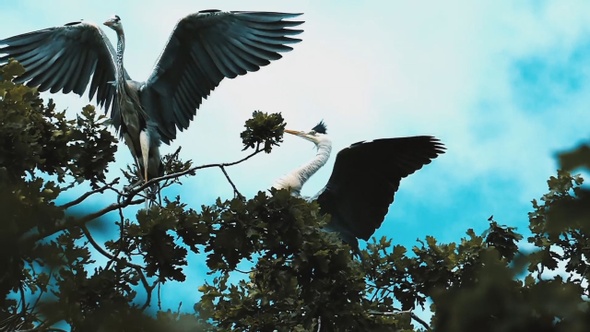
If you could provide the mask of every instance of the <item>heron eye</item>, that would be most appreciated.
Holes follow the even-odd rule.
[[[317,134],[316,131],[312,130],[308,133],[311,135],[316,135]]]

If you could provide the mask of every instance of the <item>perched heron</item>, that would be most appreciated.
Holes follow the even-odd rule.
[[[414,137],[389,138],[358,142],[340,151],[337,156],[331,176],[323,189],[310,199],[318,202],[321,212],[332,215],[327,230],[339,233],[342,240],[346,242],[358,253],[358,239],[368,240],[381,225],[402,179],[420,169],[445,151],[445,147],[438,139],[431,136],[416,136]],[[326,125],[322,121],[309,132],[285,130],[285,132],[305,139],[314,143],[318,149],[314,159],[277,180],[273,186],[277,189],[289,189],[293,195],[299,195],[302,187],[308,179],[326,163],[330,155],[332,143],[327,135]]]
[[[181,131],[188,127],[202,101],[215,89],[223,78],[232,78],[254,71],[282,57],[279,53],[293,50],[288,44],[298,43],[300,39],[290,37],[303,31],[293,28],[304,22],[289,20],[301,14],[267,12],[224,12],[217,10],[205,10],[186,16],[177,23],[149,78],[143,82],[132,81],[123,66],[125,36],[120,17],[116,15],[103,23],[116,32],[118,41],[116,50],[98,25],[87,22],[74,22],[61,26],[34,31],[0,40],[0,66],[13,58],[22,64],[26,71],[16,82],[24,82],[43,91],[83,94],[90,82],[88,94],[91,100],[96,96],[96,103],[110,113],[112,123],[129,148],[138,166],[139,176],[145,181],[162,175],[163,167],[159,152],[160,142],[168,144],[176,137],[177,129]]]

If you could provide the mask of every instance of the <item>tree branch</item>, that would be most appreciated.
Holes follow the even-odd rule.
[[[142,311],[148,306],[151,301],[151,295],[153,287],[149,285],[143,273],[143,267],[139,265],[132,263],[127,260],[119,258],[109,253],[98,244],[93,238],[91,234],[86,225],[81,225],[80,227],[82,231],[93,247],[100,253],[111,260],[116,261],[122,263],[128,267],[135,269],[139,275],[141,281],[147,293],[146,301],[142,307]]]
[[[29,236],[24,237],[20,242],[25,242],[29,241],[34,242],[38,241],[57,232],[64,230],[70,227],[73,227],[85,225],[86,223],[95,219],[109,212],[128,206],[140,204],[146,201],[144,199],[132,200],[133,197],[128,197],[121,202],[111,204],[104,208],[95,212],[75,220],[70,224],[67,223],[65,218],[58,222],[52,227],[48,227],[47,231],[33,234]]]
[[[415,320],[423,326],[427,331],[431,331],[430,326],[423,320],[413,313],[413,311],[411,310],[386,312],[382,312],[374,311],[370,310],[372,311],[369,311],[369,314],[375,315],[386,316],[393,316],[403,314],[410,314],[411,318]]]
[[[226,171],[224,166],[219,166],[221,170],[232,187],[234,192],[234,195],[239,198],[244,198],[244,197],[237,189],[237,188],[231,179]]]
[[[108,189],[112,189],[114,185],[118,184],[120,179],[119,176],[112,181],[104,186],[99,188],[85,193],[76,199],[60,206],[58,206],[64,209],[64,210],[69,208],[80,203],[90,196],[97,193],[104,193],[104,191]]]
[[[124,226],[125,220],[122,208],[118,209],[120,221],[119,224],[119,237],[120,241],[117,250],[113,256],[118,257],[121,252],[123,247],[123,243],[122,243],[124,236],[125,224]],[[114,261],[110,260],[105,266],[106,269],[110,268],[110,264]]]
[[[239,164],[251,158],[257,154],[264,151],[260,149],[260,144],[257,144],[255,151],[247,156],[237,161],[226,163],[207,164],[193,167],[184,171],[179,172],[152,179],[133,189],[129,192],[119,194],[125,197],[125,199],[116,203],[111,204],[100,210],[75,220],[69,225],[65,219],[57,223],[54,227],[50,227],[47,231],[34,234],[24,238],[23,241],[30,241],[35,242],[46,237],[69,227],[81,226],[109,212],[129,206],[144,203],[146,199],[145,198],[133,200],[135,196],[142,192],[147,188],[155,184],[165,180],[177,178],[184,175],[193,173],[198,170],[215,167],[220,167],[223,171],[223,168]],[[61,207],[67,206],[67,207],[75,205],[77,201],[82,201],[86,198],[94,193],[111,188],[118,192],[112,185],[116,180],[96,190],[94,190],[67,204]],[[234,184],[230,181],[230,183],[238,194]]]
[[[247,156],[237,161],[226,163],[221,163],[207,164],[193,167],[189,169],[179,172],[165,175],[157,178],[153,178],[132,190],[126,195],[132,197],[143,191],[145,189],[155,184],[166,180],[178,178],[184,175],[194,173],[198,170],[203,169],[217,167],[222,168],[232,166],[239,164],[264,151],[260,149],[260,148],[258,143],[254,152]]]
[[[30,311],[33,312],[37,306],[45,292],[43,289],[40,289],[40,291],[39,295],[31,307]],[[46,288],[47,288],[50,282],[52,277],[53,277],[54,267],[51,267],[48,274],[48,279],[46,284]]]
[[[80,228],[91,244],[96,250],[104,256],[112,260],[123,263],[128,266],[137,269],[142,269],[142,266],[138,265],[135,264],[128,261],[115,256],[109,253],[104,249],[95,241],[87,227],[85,225],[81,225]]]

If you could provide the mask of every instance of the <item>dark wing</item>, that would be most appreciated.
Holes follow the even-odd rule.
[[[401,179],[413,173],[445,151],[443,144],[436,138],[429,136],[417,136],[413,137],[383,139],[356,143],[340,151],[337,156],[332,174],[325,188],[319,195],[317,200],[323,212],[331,214],[332,218],[328,228],[341,233],[345,242],[356,242],[356,238],[367,240],[381,224],[393,200]]]
[[[63,26],[44,29],[23,34],[0,40],[0,59],[0,65],[7,63],[10,58],[14,58],[25,68],[26,72],[18,78],[16,82],[26,82],[30,86],[38,86],[39,91],[48,91],[55,93],[61,90],[65,93],[73,92],[79,95],[83,95],[92,75],[92,80],[89,91],[89,98],[96,96],[97,103],[108,111],[113,102],[115,95],[115,88],[112,83],[115,79],[115,50],[102,30],[94,24],[83,22],[74,22]]]
[[[151,118],[158,123],[162,140],[167,143],[176,137],[176,128],[182,131],[188,127],[202,101],[215,89],[223,78],[232,78],[254,71],[282,57],[279,53],[293,50],[287,45],[301,40],[289,36],[300,34],[303,30],[289,29],[304,22],[283,20],[301,15],[295,14],[264,12],[223,12],[216,10],[208,10],[189,15],[181,20],[174,29],[166,46],[152,73],[141,92],[142,103]]]

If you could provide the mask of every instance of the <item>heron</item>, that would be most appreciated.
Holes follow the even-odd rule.
[[[159,148],[162,142],[168,144],[176,138],[177,132],[187,129],[201,103],[219,84],[224,78],[232,78],[256,71],[283,56],[278,54],[292,50],[290,45],[302,40],[294,37],[303,31],[295,28],[304,22],[291,20],[301,14],[273,12],[226,12],[215,9],[200,11],[182,18],[174,28],[148,79],[142,82],[132,80],[123,66],[125,36],[120,16],[115,15],[103,23],[117,34],[117,45],[115,49],[102,29],[97,24],[81,21],[30,32],[0,40],[0,65],[6,64],[12,57],[25,68],[25,73],[15,80],[20,83],[38,87],[39,91],[74,93],[82,96],[90,83],[88,94],[90,101],[96,96],[96,103],[110,113],[111,121],[119,135],[129,148],[137,166],[140,180],[147,181],[163,174],[163,165],[160,157]]]
[[[357,142],[338,152],[332,172],[326,185],[308,201],[317,201],[321,213],[331,215],[325,230],[338,233],[341,239],[350,245],[354,252],[360,255],[358,239],[368,240],[381,225],[399,187],[401,180],[420,169],[445,151],[444,145],[434,136],[414,136],[412,137],[386,138]],[[332,146],[325,123],[321,121],[309,132],[285,129],[285,133],[291,134],[314,143],[318,151],[313,159],[278,179],[272,186],[276,189],[289,189],[292,195],[299,196],[303,185],[314,174],[325,165],[330,156]]]

